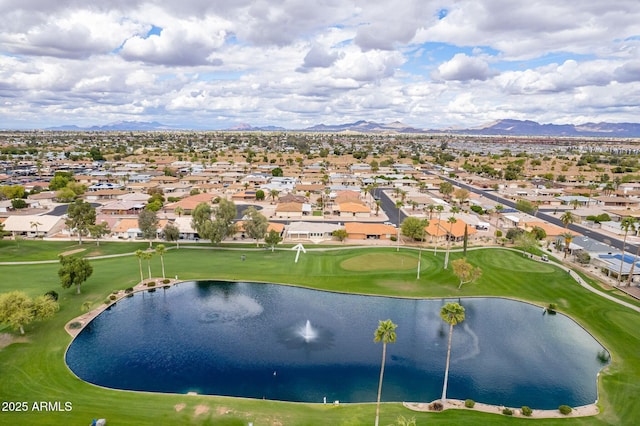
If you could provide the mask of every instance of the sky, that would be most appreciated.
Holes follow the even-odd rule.
[[[637,0],[537,0],[525,2],[512,0],[251,0],[0,0],[0,128],[29,129],[63,125],[92,126],[121,121],[155,121],[180,128],[221,129],[245,123],[255,126],[274,125],[296,130],[318,124],[338,124],[364,120],[386,123],[397,121],[418,128],[433,129],[477,127],[504,118],[560,124],[595,122],[640,122],[640,5]]]

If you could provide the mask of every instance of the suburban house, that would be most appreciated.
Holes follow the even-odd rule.
[[[297,241],[305,240],[317,243],[333,239],[333,231],[343,228],[337,224],[314,222],[294,222],[286,227],[286,239]]]
[[[477,233],[475,226],[468,225],[464,220],[458,218],[455,223],[450,223],[446,220],[434,219],[429,220],[429,225],[425,229],[425,230],[429,236],[429,242],[437,243],[448,240],[458,242],[464,240],[465,228],[467,229],[467,236],[469,237]]]
[[[301,218],[304,216],[311,214],[311,208],[310,204],[306,203],[292,202],[287,203],[279,203],[276,207],[275,212],[275,216],[281,218]]]
[[[367,239],[386,240],[390,240],[392,236],[397,236],[398,232],[397,228],[393,226],[384,224],[376,223],[345,222],[344,227],[348,235],[348,239],[354,239],[363,240]]]
[[[114,237],[121,239],[131,239],[142,238],[142,232],[139,227],[137,218],[124,218],[119,221],[112,229],[112,233]],[[169,221],[166,219],[160,219],[158,225],[156,233],[156,238],[160,238],[162,231]]]
[[[167,204],[163,207],[163,211],[168,212],[175,212],[176,208],[181,207],[183,214],[191,214],[198,204],[203,203],[213,204],[213,200],[217,197],[217,194],[211,193],[200,193],[192,196],[188,196],[176,202]]]
[[[366,218],[371,217],[371,209],[367,206],[360,202],[347,201],[347,202],[338,203],[337,210],[340,217],[351,217]]]
[[[99,208],[99,213],[107,215],[137,215],[145,206],[147,202],[128,201],[124,201],[118,200],[106,204]]]
[[[50,237],[62,231],[65,225],[64,220],[62,216],[44,215],[13,215],[6,218],[4,222],[4,232],[10,232],[13,236],[36,237]]]

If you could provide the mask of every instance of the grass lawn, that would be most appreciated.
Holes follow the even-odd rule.
[[[395,248],[351,249],[324,251],[308,251],[294,264],[295,252],[288,250],[200,250],[180,248],[165,255],[166,275],[183,279],[223,279],[285,283],[332,291],[410,297],[436,297],[493,296],[510,297],[543,305],[554,303],[581,324],[612,352],[612,363],[600,376],[599,384],[601,415],[592,418],[536,420],[535,423],[571,425],[633,424],[640,416],[640,405],[631,402],[640,390],[640,337],[635,330],[640,314],[590,293],[571,280],[566,273],[551,264],[537,263],[512,251],[496,249],[469,251],[467,259],[483,269],[483,276],[476,282],[457,289],[457,280],[450,271],[442,270],[443,252],[422,251],[421,280],[416,280],[417,251],[404,249],[397,253]],[[64,363],[64,353],[71,339],[62,328],[67,321],[82,313],[82,306],[86,301],[97,307],[114,290],[130,287],[139,281],[138,261],[134,256],[92,260],[94,273],[77,296],[74,289],[61,289],[57,276],[58,264],[0,266],[0,293],[20,288],[33,296],[55,289],[60,295],[60,310],[53,319],[26,327],[26,342],[13,344],[0,350],[0,395],[3,401],[25,401],[29,403],[29,413],[0,412],[0,424],[25,425],[90,424],[92,418],[105,417],[110,425],[245,425],[250,421],[256,425],[350,425],[371,424],[375,416],[375,404],[317,405],[207,396],[152,394],[103,389],[83,382],[72,375]],[[418,424],[531,424],[531,420],[453,409],[442,413],[418,413],[407,410],[400,403],[386,403],[381,408],[381,425],[393,424],[400,415],[406,418],[415,417]],[[53,258],[75,244],[39,242],[43,248],[29,247],[28,258]],[[57,413],[34,412],[31,405],[37,401],[72,402],[72,411]],[[111,243],[122,247],[122,252],[131,252],[149,245]],[[155,256],[151,264],[154,275],[160,275],[160,261]],[[7,258],[4,244],[0,249],[0,258]],[[460,257],[460,253],[452,253],[452,260]],[[114,253],[121,249],[108,247]]]

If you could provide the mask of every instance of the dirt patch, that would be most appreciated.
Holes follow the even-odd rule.
[[[12,344],[13,343],[21,343],[28,342],[28,339],[25,337],[15,337],[12,335],[8,333],[0,333],[0,350]]]
[[[203,414],[207,414],[209,411],[209,407],[205,405],[198,405],[197,407],[196,405],[194,412],[195,416],[198,416]]]
[[[181,404],[176,404],[174,407],[176,412],[179,412],[183,410],[186,406],[186,404],[184,403],[179,403]]]
[[[230,413],[231,411],[229,408],[225,407],[217,407],[216,410],[216,414],[221,415],[225,415]]]
[[[63,255],[61,256],[66,256],[71,255],[82,252],[86,250],[85,248],[80,248],[78,249],[70,250],[59,254]]]

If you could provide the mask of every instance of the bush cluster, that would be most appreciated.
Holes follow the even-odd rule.
[[[166,279],[163,279],[162,283],[164,284],[168,284],[170,283],[170,279],[164,278]]]
[[[428,407],[430,411],[442,411],[444,407],[443,408],[443,404],[439,402],[434,402],[428,405],[430,406]]]
[[[570,414],[572,412],[572,408],[566,405],[560,405],[558,409],[561,414],[566,415]]]
[[[147,283],[147,286],[150,287],[154,287],[156,285],[155,281],[151,281]]]
[[[532,410],[530,407],[526,406],[522,406],[521,410],[522,414],[522,415],[527,416],[527,417],[532,415]]]
[[[71,329],[78,329],[82,327],[82,323],[78,321],[75,321],[71,323],[70,322],[69,327]]]
[[[109,296],[109,299],[112,301],[116,300],[117,296],[112,294],[112,295]]]
[[[475,401],[470,399],[466,399],[468,400],[465,400],[465,407],[468,408],[473,408],[475,405]]]
[[[131,287],[125,289],[125,293],[127,293],[128,294],[133,292],[133,288]]]
[[[509,408],[505,408],[502,410],[502,414],[509,416],[513,415],[513,410],[512,410]]]

